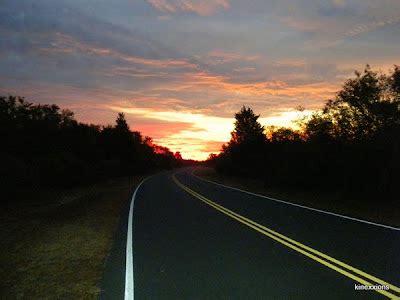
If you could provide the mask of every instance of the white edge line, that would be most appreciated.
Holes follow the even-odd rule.
[[[201,180],[220,186],[234,190],[251,195],[282,203],[293,206],[318,212],[346,219],[363,223],[397,231],[400,231],[400,228],[382,224],[368,221],[366,220],[350,217],[348,216],[335,213],[314,208],[281,200],[263,195],[247,191],[237,188],[221,184],[201,177],[194,174],[195,169],[193,169],[191,173],[193,176]]]
[[[131,200],[128,221],[127,241],[126,248],[126,262],[125,289],[125,293],[124,300],[134,300],[134,283],[133,260],[133,254],[132,235],[132,231],[133,211],[135,198],[138,191],[140,187],[147,179],[151,177],[150,175],[142,180],[136,188],[133,195]]]

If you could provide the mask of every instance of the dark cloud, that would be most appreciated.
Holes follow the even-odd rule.
[[[52,2],[42,5],[43,2],[27,0],[19,2],[6,0],[2,5],[0,12],[0,27],[4,30],[8,31],[10,35],[19,34],[24,35],[19,37],[21,42],[26,42],[21,45],[33,45],[42,44],[47,45],[51,40],[51,35],[55,33],[61,33],[72,37],[76,40],[96,47],[109,48],[111,47],[118,52],[129,55],[134,54],[143,57],[157,59],[166,57],[171,58],[177,58],[177,52],[169,48],[139,32],[122,27],[93,16],[87,15],[76,8],[63,2]],[[36,37],[43,38],[43,40],[36,41]],[[26,51],[27,47],[17,48]],[[46,35],[50,35],[50,39]]]
[[[33,80],[51,83],[61,83],[74,86],[87,87],[114,85],[117,89],[121,87],[127,88],[133,82],[132,78],[119,78],[120,80],[113,82],[107,76],[109,70],[116,66],[123,66],[127,64],[123,56],[133,56],[148,59],[173,59],[179,56],[177,52],[142,34],[84,14],[75,8],[59,3],[42,5],[36,1],[4,1],[0,10],[0,29],[3,37],[0,41],[0,53],[2,57],[2,67],[0,71],[0,75],[12,77],[21,80]]]

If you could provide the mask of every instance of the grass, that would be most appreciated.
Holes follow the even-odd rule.
[[[241,178],[219,174],[212,168],[206,168],[196,169],[196,175],[225,185],[268,196],[290,202],[349,216],[396,227],[400,227],[400,201],[388,201],[374,197],[362,197],[358,195],[350,195],[334,190],[327,191],[319,190],[295,189],[285,189],[281,187],[270,187],[266,188],[264,184],[261,180],[246,178]]]
[[[10,205],[1,212],[2,224],[0,231],[1,236],[0,253],[0,284],[0,299],[52,299],[56,298],[85,299],[96,299],[100,291],[99,285],[103,272],[104,264],[111,247],[114,232],[118,223],[122,207],[131,197],[134,189],[143,177],[133,177],[116,179],[82,188],[78,188],[66,191],[43,191],[33,200],[32,195]]]

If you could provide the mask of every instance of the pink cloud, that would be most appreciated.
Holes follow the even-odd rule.
[[[212,14],[221,9],[229,9],[229,4],[228,0],[147,0],[148,3],[155,8],[160,11],[166,13],[191,12],[203,16],[207,16]]]

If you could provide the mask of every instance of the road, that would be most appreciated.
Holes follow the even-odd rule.
[[[192,174],[192,168],[163,172],[146,179],[137,190],[129,223],[129,208],[124,216],[117,234],[117,238],[107,265],[100,298],[107,299],[214,299],[386,299],[400,296],[400,230],[369,224],[279,202],[248,194],[202,180]],[[390,290],[355,290],[360,284],[388,285]]]

